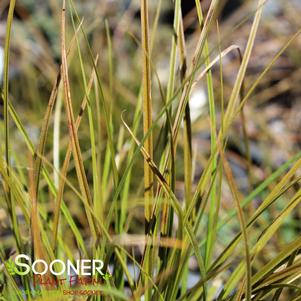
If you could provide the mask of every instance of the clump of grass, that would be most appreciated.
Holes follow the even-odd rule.
[[[218,18],[220,1],[212,0],[206,9],[200,1],[196,1],[195,16],[196,29],[190,41],[186,34],[186,20],[181,11],[181,1],[177,0],[173,3],[174,19],[172,32],[168,30],[168,77],[165,85],[161,80],[157,68],[165,27],[159,22],[163,7],[162,0],[151,10],[149,0],[140,0],[140,22],[128,23],[130,34],[121,36],[126,40],[124,49],[118,49],[122,27],[113,26],[109,17],[101,22],[82,19],[77,4],[70,0],[63,2],[62,7],[51,1],[51,8],[54,14],[60,13],[61,58],[49,97],[42,121],[37,125],[40,130],[38,142],[34,142],[25,124],[35,127],[38,119],[28,121],[26,115],[18,112],[23,108],[15,103],[13,90],[9,93],[9,71],[10,37],[15,1],[10,2],[7,20],[3,90],[4,122],[1,126],[4,133],[1,145],[0,170],[2,189],[1,205],[10,234],[0,245],[1,271],[1,299],[6,300],[23,300],[22,290],[29,290],[27,300],[70,300],[62,291],[69,288],[63,283],[51,290],[41,286],[42,297],[36,296],[33,289],[33,274],[18,277],[9,273],[7,262],[15,254],[28,254],[34,259],[49,261],[60,259],[98,258],[104,260],[105,268],[112,276],[96,286],[80,286],[75,289],[96,289],[102,292],[101,296],[81,296],[80,300],[236,300],[300,300],[300,229],[293,232],[289,240],[284,240],[281,232],[288,222],[293,223],[300,211],[300,179],[301,153],[296,153],[256,183],[257,178],[250,150],[251,140],[248,133],[248,101],[264,81],[276,63],[298,38],[301,30],[297,29],[292,36],[287,38],[253,81],[249,81],[248,72],[260,28],[265,1],[259,0],[253,12],[238,27],[248,22],[245,48],[229,43]],[[241,160],[245,163],[248,191],[242,190],[234,169],[228,147],[239,119],[243,134],[241,142],[245,150]],[[209,114],[192,123],[189,101],[195,87],[200,84],[207,88]],[[239,64],[231,72],[235,75],[231,85],[227,84],[225,57],[235,51],[239,53]],[[196,136],[200,128],[210,135],[209,147],[197,148],[196,144],[206,145]],[[124,50],[129,52],[128,58],[140,64],[130,64],[131,70],[125,69]],[[131,5],[121,18],[121,22],[134,14]],[[120,79],[125,71],[130,79]],[[191,278],[196,273],[198,278],[193,284]],[[102,49],[95,45],[94,41],[100,41]],[[39,91],[34,91],[34,95],[45,96]],[[19,85],[13,79],[10,85]],[[33,115],[38,113],[30,106]],[[211,36],[217,38],[213,44]],[[35,77],[33,69],[30,78]]]

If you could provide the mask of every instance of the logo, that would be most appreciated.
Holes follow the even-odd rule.
[[[10,259],[4,263],[8,273],[12,276],[23,276],[30,275],[32,278],[32,287],[28,290],[24,290],[22,291],[24,295],[41,296],[41,291],[44,287],[55,292],[59,287],[64,287],[63,292],[64,295],[102,295],[102,291],[96,288],[104,283],[102,282],[109,280],[112,276],[111,274],[104,271],[104,261],[97,259],[82,259],[74,261],[56,259],[48,263],[42,259],[31,260],[29,256],[25,254],[19,254],[14,259]],[[79,288],[78,290],[74,290],[74,288]],[[94,286],[93,290],[89,289]],[[58,290],[57,293],[61,293]]]
[[[6,268],[9,274],[13,276],[16,275],[22,276],[27,275],[30,273],[33,273],[33,275],[44,275],[50,273],[55,276],[67,275],[68,276],[93,276],[97,275],[104,276],[107,274],[103,272],[104,265],[104,261],[97,259],[84,259],[76,260],[75,263],[69,260],[63,261],[59,259],[55,259],[48,264],[45,260],[41,259],[36,259],[33,263],[29,255],[21,254],[16,256],[14,260],[10,259],[5,263]]]
[[[8,273],[12,276],[19,275],[17,270],[17,272],[16,273],[15,265],[14,261],[10,258],[6,263],[5,261],[5,265]]]

